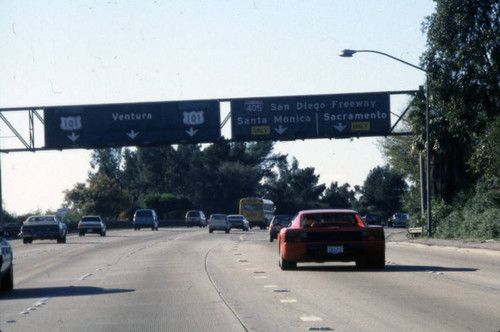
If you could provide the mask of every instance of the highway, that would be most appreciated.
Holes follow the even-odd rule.
[[[351,263],[299,264],[296,271],[281,271],[278,266],[277,241],[270,243],[267,231],[259,230],[208,233],[208,228],[160,228],[159,231],[108,230],[106,237],[69,235],[65,244],[58,244],[54,241],[35,241],[31,244],[24,244],[19,240],[10,241],[14,251],[15,283],[13,292],[0,292],[0,331],[326,331],[500,331],[500,251],[417,245],[398,241],[387,242],[385,270],[379,271],[360,271]]]

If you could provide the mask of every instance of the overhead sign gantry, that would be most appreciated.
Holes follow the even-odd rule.
[[[301,139],[326,138],[342,138],[376,136],[407,135],[412,133],[393,131],[410,107],[398,116],[397,121],[391,126],[390,95],[415,94],[420,90],[402,91],[273,97],[258,97],[225,99],[114,104],[38,107],[0,109],[0,123],[7,125],[24,147],[0,147],[1,152],[74,149],[78,148],[91,149],[126,146],[147,146],[189,143],[212,143],[221,140],[221,129],[230,118],[232,134],[228,141],[254,141],[263,140],[286,141]],[[23,132],[17,130],[6,115],[10,111],[28,112],[29,139],[24,138]],[[35,127],[42,125],[45,136],[43,144],[35,144]],[[231,111],[221,123],[221,102],[229,102]],[[43,117],[38,111],[43,110]]]
[[[96,148],[127,146],[144,146],[166,144],[213,142],[220,138],[220,115],[219,102],[214,100],[206,101],[164,102],[77,106],[67,106],[49,107],[44,109],[45,131],[45,149]]]
[[[232,123],[232,139],[248,141],[257,140],[288,140],[314,138],[338,138],[386,135],[390,133],[391,124],[390,113],[390,93],[364,93],[279,97],[274,97],[239,99],[231,101]]]

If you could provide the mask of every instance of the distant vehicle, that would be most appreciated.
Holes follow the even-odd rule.
[[[266,229],[270,222],[274,214],[275,208],[274,203],[270,200],[259,198],[253,197],[249,197],[240,199],[239,206],[239,214],[244,216],[249,222],[250,228],[256,227],[260,227],[262,229]]]
[[[32,243],[33,239],[48,239],[57,240],[57,243],[66,243],[67,230],[67,226],[63,223],[61,221],[57,215],[40,215],[38,216],[34,216],[28,217],[21,227],[20,233],[24,244]]]
[[[325,210],[307,210],[299,212],[292,221],[290,227],[281,229],[278,236],[279,246],[279,264],[282,270],[296,269],[298,262],[314,262],[318,263],[336,261],[346,262],[355,261],[358,268],[364,268],[383,269],[385,265],[385,241],[384,230],[382,226],[368,226],[355,211],[351,210],[323,209]]]
[[[151,228],[153,231],[158,230],[158,219],[157,215],[155,211],[151,209],[139,209],[135,211],[133,220],[134,230],[139,230],[142,228]]]
[[[396,227],[407,227],[410,217],[408,213],[395,213],[389,220],[389,226]]]
[[[244,231],[248,231],[249,229],[249,223],[247,219],[244,216],[240,215],[230,215],[229,214],[228,219],[230,226],[231,229],[235,228],[240,229],[242,229]]]
[[[93,233],[100,234],[101,237],[106,236],[106,227],[101,217],[99,216],[83,216],[78,225],[79,236],[85,236],[85,234],[89,233]]]
[[[13,254],[12,249],[8,241],[1,237],[0,238],[0,289],[3,291],[11,291],[14,287],[14,277],[13,258]]]
[[[20,232],[20,225],[19,225],[15,223],[7,223],[9,224],[4,224],[2,228],[2,226],[0,226],[0,237],[10,238],[14,238],[17,237]]]
[[[270,242],[274,242],[272,241],[277,238],[277,236],[281,229],[289,226],[291,221],[293,217],[292,215],[275,215],[271,221],[269,228]]]
[[[382,216],[378,214],[367,214],[364,219],[365,219],[366,223],[370,225],[382,225]]]
[[[224,233],[229,233],[231,228],[226,214],[212,214],[210,217],[208,225],[209,229],[209,233],[213,233],[214,230],[221,230],[226,232]]]
[[[197,226],[202,227],[206,227],[207,223],[206,219],[205,214],[201,211],[192,210],[187,212],[185,218],[185,222],[187,227]]]

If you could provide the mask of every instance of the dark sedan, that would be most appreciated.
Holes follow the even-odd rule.
[[[9,243],[4,239],[0,237],[0,289],[4,291],[8,291],[13,289],[14,285],[13,257],[12,249]]]
[[[288,227],[293,217],[292,215],[277,215],[275,216],[274,216],[270,223],[269,228],[270,242],[273,242],[274,239],[276,239],[278,234],[282,228]]]
[[[57,240],[57,243],[66,243],[67,227],[64,223],[63,224],[57,215],[44,215],[42,216],[32,216],[27,219],[23,224],[21,228],[21,236],[25,244],[31,243],[35,239],[48,239]]]

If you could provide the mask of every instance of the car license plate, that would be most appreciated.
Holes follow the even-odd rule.
[[[327,253],[330,254],[341,254],[345,251],[342,249],[344,249],[342,245],[340,246],[327,246]]]

